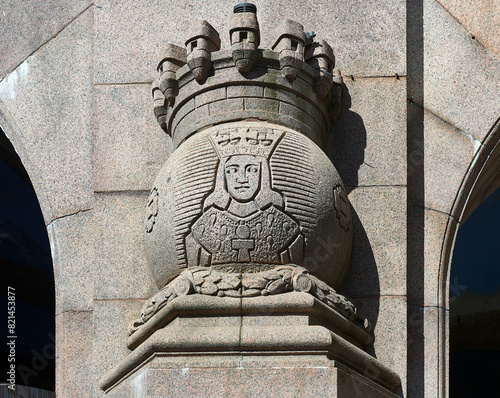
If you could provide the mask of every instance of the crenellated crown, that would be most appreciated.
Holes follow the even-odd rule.
[[[256,6],[252,4],[245,3],[235,6],[229,29],[231,49],[221,51],[219,34],[207,21],[200,21],[194,25],[190,37],[183,48],[170,43],[164,48],[162,58],[158,66],[158,76],[152,86],[155,115],[161,127],[170,134],[176,147],[192,134],[206,127],[227,122],[241,120],[263,120],[293,129],[304,134],[321,146],[326,137],[331,123],[338,115],[340,108],[342,79],[338,70],[334,70],[335,62],[333,51],[326,41],[317,39],[314,32],[304,32],[304,28],[300,23],[286,19],[277,29],[272,49],[259,49],[260,35]]]
[[[217,154],[220,159],[226,159],[236,154],[243,154],[263,157],[269,159],[276,146],[283,135],[283,131],[275,131],[268,129],[262,129],[262,130],[239,127],[240,128],[228,128],[219,130],[211,134],[210,138]]]

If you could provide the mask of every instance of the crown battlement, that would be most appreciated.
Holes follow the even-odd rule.
[[[243,3],[234,7],[229,30],[231,49],[222,49],[219,33],[206,20],[195,23],[184,48],[170,43],[164,48],[161,60],[158,65],[158,76],[153,83],[152,91],[155,115],[161,127],[171,135],[175,148],[195,132],[212,125],[239,120],[261,120],[287,127],[303,133],[320,146],[326,137],[331,123],[337,116],[340,110],[341,87],[342,79],[338,70],[334,70],[335,60],[332,48],[324,41],[316,38],[314,32],[304,32],[303,24],[287,19],[276,29],[275,41],[271,49],[260,49],[260,34],[256,8],[253,4]]]

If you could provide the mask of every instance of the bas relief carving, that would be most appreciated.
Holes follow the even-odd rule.
[[[293,368],[301,356],[306,364],[336,366],[337,360],[354,375],[357,371],[392,388],[400,384],[399,377],[360,349],[373,341],[370,323],[359,316],[353,303],[337,292],[350,262],[353,231],[350,203],[339,175],[330,160],[321,148],[341,107],[341,74],[334,69],[335,58],[331,47],[297,22],[286,20],[279,26],[272,49],[260,49],[260,34],[255,5],[244,3],[235,6],[229,29],[230,49],[221,49],[219,33],[208,22],[192,23],[194,31],[183,47],[167,43],[161,56],[152,90],[154,114],[163,130],[171,136],[174,150],[157,175],[146,206],[145,223],[145,251],[157,292],[144,303],[139,318],[129,326],[128,347],[133,351],[101,380],[100,387],[113,396],[123,396],[122,391],[152,394],[183,366],[181,388],[192,379],[183,376],[186,363],[210,364],[210,373],[217,369],[223,356],[224,370],[238,356],[237,367],[252,372],[255,365],[262,379],[261,366],[275,363],[282,367],[291,353]],[[195,378],[206,380],[207,374],[202,371]],[[278,362],[268,360],[276,354]]]
[[[274,130],[253,131],[249,129],[218,131],[209,138],[219,159],[215,176],[214,189],[203,201],[203,212],[193,223],[185,241],[188,266],[202,266],[238,263],[279,264],[302,263],[304,239],[297,221],[284,212],[284,199],[281,193],[272,189],[272,176],[269,162],[273,152],[284,133]]]
[[[186,49],[168,43],[158,68],[158,77],[153,84],[154,111],[161,127],[171,135],[175,149],[158,175],[148,200],[145,223],[147,257],[159,292],[144,305],[141,319],[144,323],[158,310],[176,297],[188,294],[205,294],[226,297],[246,297],[278,294],[295,290],[308,292],[350,319],[355,315],[354,307],[334,290],[340,285],[350,260],[352,229],[350,205],[341,180],[331,162],[318,145],[327,136],[330,117],[337,116],[340,102],[340,84],[334,69],[334,55],[330,46],[311,32],[305,33],[301,23],[286,20],[281,26],[272,50],[259,51],[260,35],[255,5],[236,6],[230,25],[231,50],[221,50],[219,34],[207,21],[194,24],[194,33],[186,42]]]

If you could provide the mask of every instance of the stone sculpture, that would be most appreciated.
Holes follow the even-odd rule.
[[[150,354],[188,351],[291,350],[325,350],[325,343],[318,344],[325,332],[342,342],[330,347],[338,357],[347,358],[359,369],[373,360],[359,348],[372,342],[370,322],[358,317],[354,304],[337,292],[349,264],[352,240],[352,221],[350,205],[340,177],[321,147],[340,108],[342,80],[334,65],[335,59],[331,47],[295,21],[285,20],[278,30],[272,51],[259,49],[260,35],[255,6],[246,3],[235,6],[230,28],[231,50],[221,50],[219,34],[206,20],[196,24],[185,49],[169,43],[165,48],[152,89],[154,112],[159,124],[172,138],[174,151],[159,173],[149,196],[145,219],[146,253],[158,292],[144,304],[139,318],[130,325],[129,348],[133,350],[129,358],[100,382],[104,391],[143,362]],[[280,330],[268,325],[267,310],[277,319],[285,313],[306,319],[327,319],[328,329],[298,325]],[[246,339],[238,327],[221,328],[213,325],[246,316],[261,325]],[[399,379],[387,369],[380,367],[383,383],[393,387]],[[195,319],[196,326],[180,332],[175,317]],[[179,348],[179,332],[192,337],[185,348]],[[255,344],[254,335],[269,337],[263,344]],[[214,321],[207,320],[208,313],[222,316]],[[220,340],[220,333],[233,336]],[[297,337],[290,340],[287,333]]]
[[[324,40],[312,39],[307,44],[303,25],[287,19],[279,28],[273,51],[258,50],[260,36],[255,7],[246,3],[235,7],[230,29],[231,50],[229,59],[220,48],[220,36],[207,21],[196,23],[191,37],[186,42],[187,51],[168,43],[158,68],[159,76],[153,84],[155,111],[159,123],[172,137],[177,148],[160,173],[151,192],[146,215],[147,251],[153,275],[161,291],[146,304],[142,314],[155,312],[173,298],[168,283],[184,271],[207,266],[207,272],[225,272],[240,281],[229,289],[219,289],[207,279],[198,287],[195,283],[186,293],[245,297],[259,294],[276,294],[300,288],[292,284],[258,274],[282,266],[297,267],[298,273],[309,272],[333,287],[322,290],[345,302],[334,290],[341,282],[349,262],[352,234],[350,206],[338,173],[319,146],[327,135],[330,122],[328,112],[339,106],[340,80],[334,81],[334,58],[332,49]],[[248,275],[255,274],[280,288],[248,289],[240,282]],[[237,74],[235,80],[224,75],[234,67]],[[189,118],[196,120],[196,125],[184,125]],[[334,84],[336,92],[332,99],[330,92]]]

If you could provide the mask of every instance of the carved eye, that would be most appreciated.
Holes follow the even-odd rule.
[[[251,173],[255,174],[258,173],[258,167],[254,165],[248,165],[246,169],[247,173]]]
[[[230,166],[226,168],[226,174],[230,175],[232,174],[236,174],[238,171],[238,167],[236,166]]]

